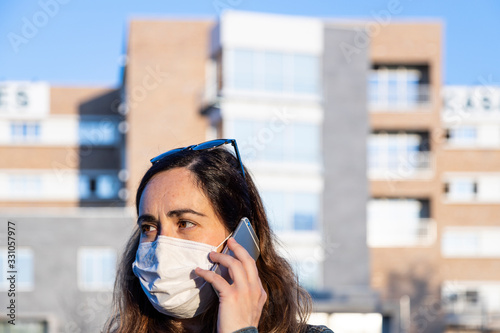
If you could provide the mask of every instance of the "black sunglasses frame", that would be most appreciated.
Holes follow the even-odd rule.
[[[210,149],[214,148],[219,147],[225,144],[231,144],[234,148],[237,159],[239,163],[242,174],[244,178],[246,177],[237,144],[235,139],[216,139],[213,140],[194,145],[192,145],[185,147],[173,149],[163,153],[151,159],[150,162],[154,164],[164,158],[171,155],[182,151],[189,150],[201,150]]]

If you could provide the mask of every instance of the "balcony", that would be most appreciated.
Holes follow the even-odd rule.
[[[467,310],[457,311],[452,310],[446,312],[445,319],[447,325],[450,326],[471,329],[498,330],[500,329],[500,312],[487,312],[483,310],[479,309],[465,309]]]
[[[394,180],[415,179],[428,178],[432,176],[433,168],[433,156],[431,152],[427,151],[421,151],[405,154],[400,154],[389,160],[383,161],[376,161],[374,157],[369,157],[368,166],[368,177],[373,180]]]
[[[82,170],[78,177],[78,196],[82,205],[86,206],[88,205],[92,206],[99,202],[104,204],[111,201],[120,202],[125,199],[125,190],[123,187],[123,175],[120,180],[120,173],[116,170]]]
[[[428,65],[388,64],[374,64],[369,76],[368,95],[368,105],[370,111],[395,112],[402,112],[429,111],[432,99],[432,87],[430,84],[430,71]]]
[[[431,96],[431,86],[427,84],[419,84],[412,87],[396,88],[391,91],[380,91],[380,89],[369,89],[369,110],[375,112],[402,112],[427,111],[431,111],[430,106],[432,101]]]
[[[368,220],[368,226],[367,239],[369,247],[426,247],[432,245],[436,238],[436,222],[429,218],[422,218],[415,220],[408,219],[406,222],[404,218],[400,219],[388,220]]]
[[[487,331],[500,329],[500,305],[498,301],[500,294],[500,283],[493,281],[469,281],[449,280],[443,282],[441,287],[443,308],[447,325],[461,329]]]

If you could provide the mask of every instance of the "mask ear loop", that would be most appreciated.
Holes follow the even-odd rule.
[[[215,247],[214,251],[218,251],[216,250],[221,246],[232,236],[233,232],[232,232],[216,247]]]

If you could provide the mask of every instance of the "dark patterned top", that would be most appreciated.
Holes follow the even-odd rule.
[[[308,325],[308,329],[307,329],[306,333],[333,333],[333,331],[328,328],[327,327],[322,325],[318,326]],[[234,332],[232,333],[258,333],[258,332],[257,328],[253,327],[247,327]]]

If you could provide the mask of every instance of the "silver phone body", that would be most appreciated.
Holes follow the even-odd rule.
[[[254,260],[257,260],[260,255],[259,240],[248,218],[243,217],[240,221],[235,230],[232,236],[241,246],[243,246]],[[227,268],[222,265],[221,266],[217,262],[211,270],[215,272],[225,278],[230,285],[233,282],[230,276]],[[226,245],[221,253],[235,257],[234,253],[230,250]],[[214,289],[218,296],[218,291]]]

